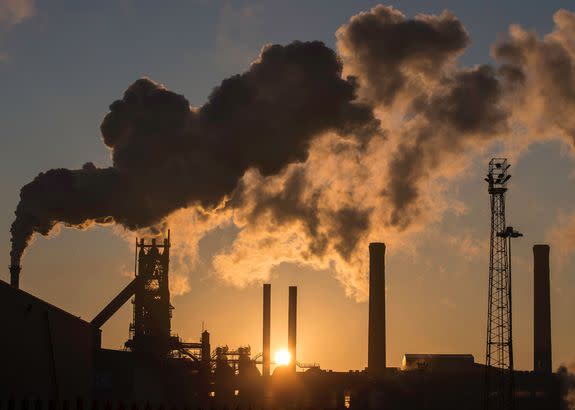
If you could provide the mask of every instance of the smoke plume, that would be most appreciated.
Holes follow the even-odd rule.
[[[334,52],[319,42],[295,42],[286,46],[273,45],[265,48],[247,72],[224,80],[212,93],[207,103],[198,109],[191,108],[185,98],[148,79],[140,79],[128,88],[121,99],[113,103],[101,126],[104,143],[112,150],[113,166],[102,170],[88,163],[80,170],[57,169],[42,173],[22,189],[12,229],[12,265],[18,265],[28,242],[34,233],[47,234],[58,223],[78,227],[96,223],[116,222],[132,230],[157,224],[173,212],[184,207],[199,206],[210,209],[218,206],[230,195],[247,169],[257,169],[264,176],[277,174],[289,164],[306,161],[312,138],[323,133],[333,132],[364,144],[378,131],[379,125],[369,106],[356,102],[354,81],[342,79],[342,66]]]
[[[402,118],[402,122],[394,127],[396,145],[389,164],[389,182],[383,194],[388,197],[392,211],[390,223],[406,228],[420,213],[422,206],[420,199],[421,184],[442,166],[474,143],[482,143],[506,131],[508,114],[502,104],[502,89],[494,69],[485,65],[467,69],[457,68],[456,59],[469,44],[469,37],[461,22],[449,12],[443,12],[440,16],[420,15],[410,20],[396,9],[379,5],[368,11],[355,16],[337,31],[338,48],[346,63],[346,70],[360,79],[362,97],[384,107],[386,116],[394,115]]]
[[[104,143],[111,149],[113,166],[101,169],[88,163],[80,170],[51,169],[23,187],[12,230],[12,264],[18,265],[29,240],[37,233],[45,235],[58,223],[81,228],[94,223],[116,223],[130,230],[155,229],[168,224],[180,242],[194,259],[198,241],[213,229],[233,225],[238,231],[231,245],[215,253],[212,263],[216,275],[238,285],[267,278],[272,269],[285,262],[333,270],[348,294],[361,299],[366,295],[365,267],[367,242],[382,239],[393,246],[459,204],[447,201],[442,181],[452,181],[471,155],[495,142],[527,144],[535,138],[559,135],[575,143],[575,71],[575,14],[562,10],[555,13],[556,30],[542,38],[513,25],[507,38],[496,43],[491,53],[501,65],[462,67],[457,60],[471,42],[464,25],[450,12],[408,18],[397,9],[380,5],[353,17],[336,31],[337,53],[319,42],[302,42],[264,47],[258,59],[243,73],[222,81],[202,107],[192,108],[185,98],[144,77],[130,86],[121,99],[113,103],[101,126]]]
[[[411,94],[419,92],[422,86],[426,84],[432,85],[443,74],[446,67],[454,62],[455,58],[463,52],[469,43],[469,37],[461,22],[449,12],[445,11],[440,16],[420,15],[408,20],[399,10],[379,4],[368,12],[363,12],[353,17],[337,31],[338,49],[345,62],[347,71],[358,76],[368,98],[388,106],[392,104],[397,97],[404,93]]]
[[[575,13],[565,10],[558,10],[553,17],[556,26],[554,31],[542,38],[516,25],[510,27],[508,38],[495,44],[492,50],[492,55],[502,63],[499,69],[515,112],[517,120],[529,127],[532,133],[542,135],[538,138],[548,138],[554,134],[560,134],[572,146],[575,142],[575,118],[572,114],[575,110]]]

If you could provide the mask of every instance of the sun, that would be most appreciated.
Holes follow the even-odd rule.
[[[277,351],[275,354],[275,364],[281,366],[286,366],[290,363],[291,359],[291,357],[290,352],[285,349],[284,349]]]

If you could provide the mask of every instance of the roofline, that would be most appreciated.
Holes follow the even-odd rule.
[[[1,279],[0,280],[0,287],[5,287],[9,291],[13,291],[13,292],[32,299],[35,301],[44,305],[48,308],[57,311],[82,322],[92,327],[91,323],[83,319],[82,318],[60,308],[42,299],[22,290],[23,289],[16,288],[12,286],[7,282]]]

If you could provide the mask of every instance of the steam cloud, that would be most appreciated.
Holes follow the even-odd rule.
[[[556,26],[554,31],[542,38],[515,25],[510,27],[508,39],[493,46],[492,55],[503,63],[499,69],[509,95],[516,109],[517,119],[526,124],[536,133],[548,135],[555,133],[562,135],[572,146],[575,142],[575,119],[572,114],[575,108],[575,13],[565,10],[559,10],[553,17]]]
[[[453,154],[459,154],[471,142],[494,137],[506,128],[507,113],[501,105],[501,87],[493,69],[487,65],[468,69],[457,69],[455,58],[461,54],[469,43],[469,37],[461,22],[448,11],[438,16],[420,15],[408,20],[399,10],[379,5],[366,13],[360,13],[337,31],[338,46],[350,73],[358,76],[366,99],[385,106],[388,112],[396,112],[407,119],[393,131],[398,134],[397,146],[390,162],[389,182],[385,192],[392,208],[391,223],[406,227],[420,212],[419,193],[420,183]]]
[[[132,231],[164,224],[193,233],[188,245],[191,250],[209,230],[231,223],[240,231],[231,246],[218,252],[213,259],[214,270],[225,279],[240,285],[264,278],[281,262],[304,263],[319,269],[332,268],[350,296],[365,297],[364,254],[367,241],[375,239],[390,242],[438,218],[447,207],[436,179],[452,177],[454,168],[461,168],[466,155],[495,141],[517,139],[528,144],[536,133],[548,137],[558,134],[575,143],[575,62],[575,14],[561,9],[554,15],[556,29],[542,39],[513,25],[508,38],[496,43],[492,51],[500,66],[459,67],[458,59],[471,41],[462,23],[450,12],[406,18],[399,10],[381,5],[357,15],[337,30],[337,53],[318,42],[295,42],[286,46],[266,46],[247,72],[224,80],[201,108],[191,108],[185,98],[148,79],[139,79],[127,89],[122,99],[113,103],[101,126],[104,142],[112,150],[113,166],[102,170],[88,163],[80,170],[50,170],[23,187],[12,230],[12,263],[17,265],[33,233],[47,234],[58,223],[79,227],[97,223],[117,223]]]

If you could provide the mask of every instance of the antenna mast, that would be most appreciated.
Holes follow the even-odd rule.
[[[512,324],[511,253],[511,238],[523,236],[510,226],[506,226],[505,217],[505,193],[507,189],[507,183],[512,176],[507,173],[510,166],[505,158],[493,158],[489,163],[489,171],[485,179],[488,183],[491,206],[491,218],[488,317],[487,339],[486,354],[485,405],[486,410],[509,410],[514,408],[514,398]]]

